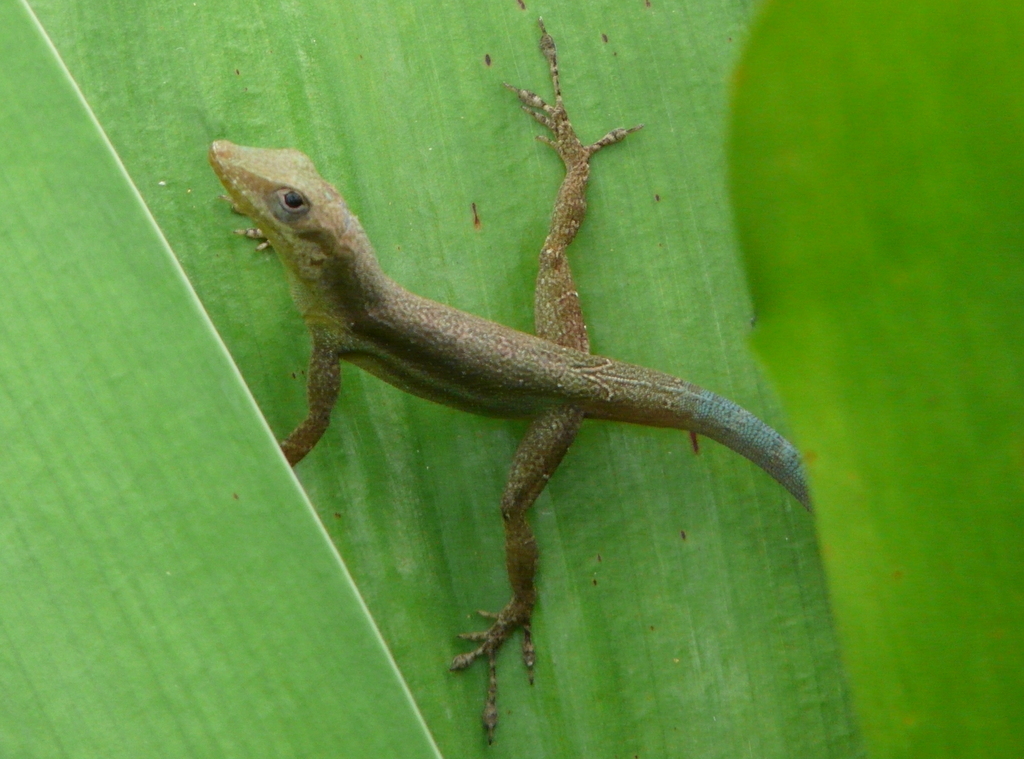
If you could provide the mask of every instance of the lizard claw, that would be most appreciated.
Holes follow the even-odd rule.
[[[219,200],[227,202],[230,206],[233,213],[240,215],[245,215],[238,206],[234,199],[230,195],[222,194],[217,196]]]
[[[525,107],[539,109],[549,113],[553,112],[554,108],[546,103],[541,97],[531,91],[519,88],[507,83],[503,83],[503,86],[515,94]],[[530,113],[529,109],[525,108],[523,109]]]
[[[256,251],[262,251],[271,247],[271,243],[267,239],[264,233],[258,228],[249,228],[245,229],[238,229],[234,230],[235,234],[249,238],[249,239],[260,240],[260,244],[256,247]]]
[[[522,625],[524,636],[522,646],[523,661],[527,669],[528,679],[531,686],[534,684],[535,649],[533,644],[530,624],[527,623]]]
[[[234,233],[248,238],[261,241],[255,250],[262,251],[267,249],[272,246],[262,231],[257,228],[248,228],[246,229],[235,229]],[[228,195],[221,194],[218,198],[230,204],[232,213],[240,215],[246,215],[239,207],[233,198]]]

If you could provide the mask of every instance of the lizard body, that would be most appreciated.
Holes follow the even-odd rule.
[[[212,145],[209,157],[240,211],[258,221],[272,246],[280,252],[292,277],[292,292],[317,343],[326,343],[337,358],[347,360],[406,392],[468,412],[503,418],[533,418],[550,408],[567,402],[580,406],[585,417],[694,431],[725,445],[762,467],[805,505],[809,502],[796,449],[760,419],[715,393],[662,372],[590,354],[473,315],[406,291],[382,272],[366,234],[337,191],[319,176],[311,160],[299,151],[250,148],[219,141]],[[288,215],[280,199],[281,188],[288,188],[306,197],[300,213],[284,227],[277,216]]]
[[[751,413],[712,392],[662,372],[590,354],[586,330],[565,252],[583,220],[590,156],[635,130],[617,129],[587,147],[578,141],[562,105],[554,43],[542,27],[541,49],[549,63],[556,99],[552,106],[531,92],[511,87],[531,116],[554,133],[555,140],[542,139],[557,150],[567,168],[542,250],[535,300],[536,335],[527,334],[415,295],[388,278],[380,268],[366,233],[337,190],[321,178],[310,158],[297,150],[249,148],[218,140],[211,145],[208,158],[238,211],[254,219],[260,230],[246,230],[247,235],[267,238],[285,265],[294,299],[310,331],[313,345],[308,378],[309,415],[281,445],[292,466],[302,459],[325,433],[340,387],[339,359],[349,361],[408,393],[466,411],[495,417],[531,419],[531,423],[517,451],[501,505],[506,534],[506,565],[514,596],[488,630],[462,635],[481,644],[453,661],[452,669],[464,669],[480,656],[488,658],[490,679],[483,720],[490,740],[497,722],[495,653],[516,628],[524,629],[523,653],[531,678],[534,656],[529,624],[535,600],[536,542],[524,515],[557,467],[585,417],[686,430],[712,438],[753,461],[784,486],[803,506],[811,507],[798,452],[787,440]]]

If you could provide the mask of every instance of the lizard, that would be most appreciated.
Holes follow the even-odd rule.
[[[532,685],[535,651],[529,624],[538,594],[534,583],[539,551],[526,514],[559,465],[585,418],[681,429],[716,440],[757,464],[810,510],[810,499],[796,447],[753,414],[715,393],[665,373],[591,354],[581,307],[566,253],[584,219],[591,156],[643,127],[614,129],[589,146],[579,141],[563,103],[555,43],[540,20],[540,49],[547,61],[555,97],[552,105],[533,92],[505,84],[519,99],[522,109],[553,135],[536,137],[556,150],[567,170],[556,197],[548,233],[541,249],[535,293],[535,336],[412,294],[384,274],[365,231],[338,191],[321,177],[310,158],[298,150],[243,147],[222,139],[212,143],[207,155],[235,210],[253,219],[258,227],[237,232],[272,246],[284,265],[294,299],[313,341],[307,381],[308,415],[280,445],[289,465],[296,466],[324,435],[341,388],[340,361],[345,360],[414,395],[475,414],[530,421],[515,453],[500,505],[505,534],[506,567],[513,597],[498,614],[479,612],[493,620],[488,629],[460,635],[479,645],[453,659],[450,670],[464,670],[480,657],[488,662],[488,685],[482,721],[490,743],[498,723],[496,653],[518,628],[523,630],[522,655]]]

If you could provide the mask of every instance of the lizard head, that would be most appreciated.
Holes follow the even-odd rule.
[[[357,278],[362,270],[376,269],[376,261],[368,240],[358,220],[350,211],[338,191],[320,176],[313,163],[304,153],[293,149],[266,149],[240,146],[220,139],[211,144],[208,156],[211,165],[230,197],[236,210],[251,218],[274,248],[297,284],[313,294],[330,285],[336,289],[342,280]],[[359,286],[353,280],[348,286]]]

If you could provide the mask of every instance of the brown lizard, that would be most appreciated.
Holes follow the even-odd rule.
[[[310,159],[297,150],[242,147],[223,140],[212,143],[208,157],[236,209],[256,221],[258,228],[239,232],[268,241],[279,255],[291,282],[293,296],[313,338],[307,385],[309,415],[280,445],[293,467],[316,445],[328,426],[340,387],[340,359],[347,360],[401,389],[427,399],[478,414],[531,421],[516,452],[500,506],[506,534],[506,565],[513,596],[487,630],[460,636],[480,643],[474,650],[454,657],[451,670],[465,669],[481,656],[488,660],[489,682],[483,718],[489,742],[498,723],[495,653],[518,627],[524,630],[522,650],[531,683],[535,655],[529,626],[537,595],[534,583],[538,551],[526,514],[561,461],[585,418],[682,429],[714,439],[756,463],[808,508],[810,504],[798,453],[787,440],[743,408],[705,389],[657,371],[590,354],[585,325],[566,254],[584,218],[590,157],[642,127],[614,130],[590,145],[580,143],[563,106],[555,45],[541,21],[541,50],[548,62],[556,100],[552,106],[532,92],[505,85],[517,95],[524,110],[552,133],[554,138],[537,137],[553,147],[565,163],[566,174],[557,195],[548,234],[542,248],[535,297],[535,337],[415,295],[388,278],[381,269],[364,230],[335,188],[322,179]]]

